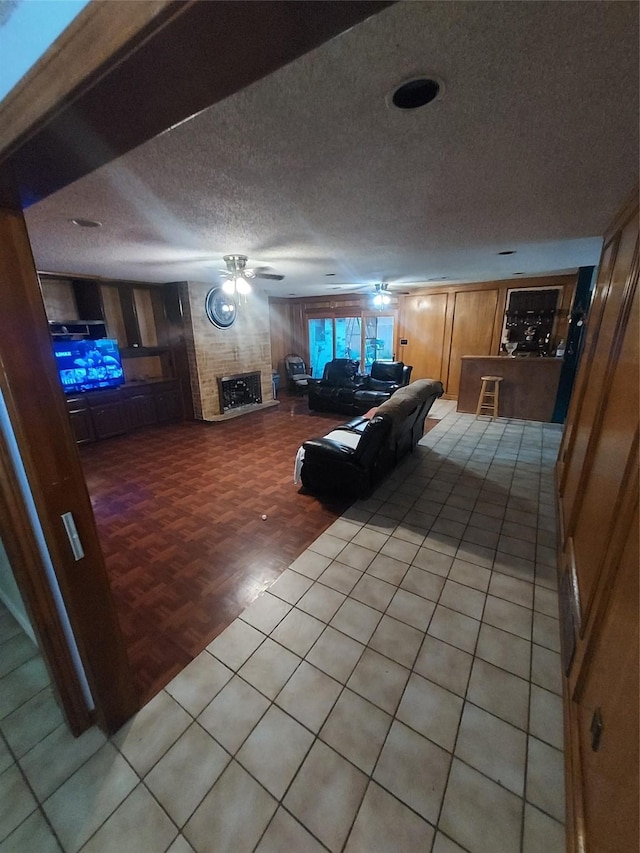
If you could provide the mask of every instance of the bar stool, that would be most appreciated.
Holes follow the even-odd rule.
[[[499,387],[503,377],[493,375],[481,376],[482,383],[476,411],[476,417],[483,415],[488,415],[493,419],[499,417]]]

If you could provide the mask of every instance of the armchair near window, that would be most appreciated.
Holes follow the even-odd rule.
[[[392,394],[399,388],[409,384],[412,370],[412,366],[399,361],[392,362],[374,361],[371,367],[370,375],[364,378],[364,383],[363,387],[367,390],[376,391],[383,391]]]
[[[334,359],[325,366],[322,380],[310,380],[309,385],[309,409],[319,411],[335,411],[350,414],[361,414],[382,404],[401,386],[408,383],[412,368],[400,362],[373,362],[371,376],[358,375],[359,361],[349,359]]]
[[[308,388],[309,381],[312,377],[310,371],[308,374],[304,361],[299,355],[293,354],[287,354],[284,359],[284,363],[288,381],[289,390],[294,393],[303,394]]]

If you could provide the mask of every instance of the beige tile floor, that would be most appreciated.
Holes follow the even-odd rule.
[[[422,851],[437,853],[559,853],[564,849],[561,685],[555,573],[555,525],[552,480],[561,427],[518,421],[476,419],[441,401],[433,413],[441,422],[369,500],[358,502],[313,543],[260,598],[111,740],[94,729],[75,740],[69,736],[49,693],[34,673],[33,692],[0,709],[0,852],[95,851],[100,853],[267,852],[345,851],[351,853]],[[0,679],[0,696],[12,675]]]

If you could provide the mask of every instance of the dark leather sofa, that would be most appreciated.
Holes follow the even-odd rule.
[[[413,450],[423,434],[425,417],[435,401],[444,391],[442,383],[434,380],[419,380],[400,389],[378,407],[371,418],[358,417],[338,427],[325,436],[308,440],[302,445],[300,475],[303,486],[310,492],[316,494],[327,493],[365,497],[376,485],[406,454]]]
[[[362,376],[358,373],[359,361],[348,359],[334,359],[325,365],[322,379],[309,381],[308,390],[309,409],[316,411],[339,412],[349,415],[363,414],[372,408],[380,405],[401,387],[409,384],[412,367],[401,362],[373,362],[370,375]]]

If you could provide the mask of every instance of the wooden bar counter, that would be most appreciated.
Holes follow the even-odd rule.
[[[462,356],[457,411],[475,413],[481,386],[481,376],[486,375],[502,376],[503,380],[500,384],[499,415],[501,417],[550,422],[553,413],[563,359],[550,357]]]

